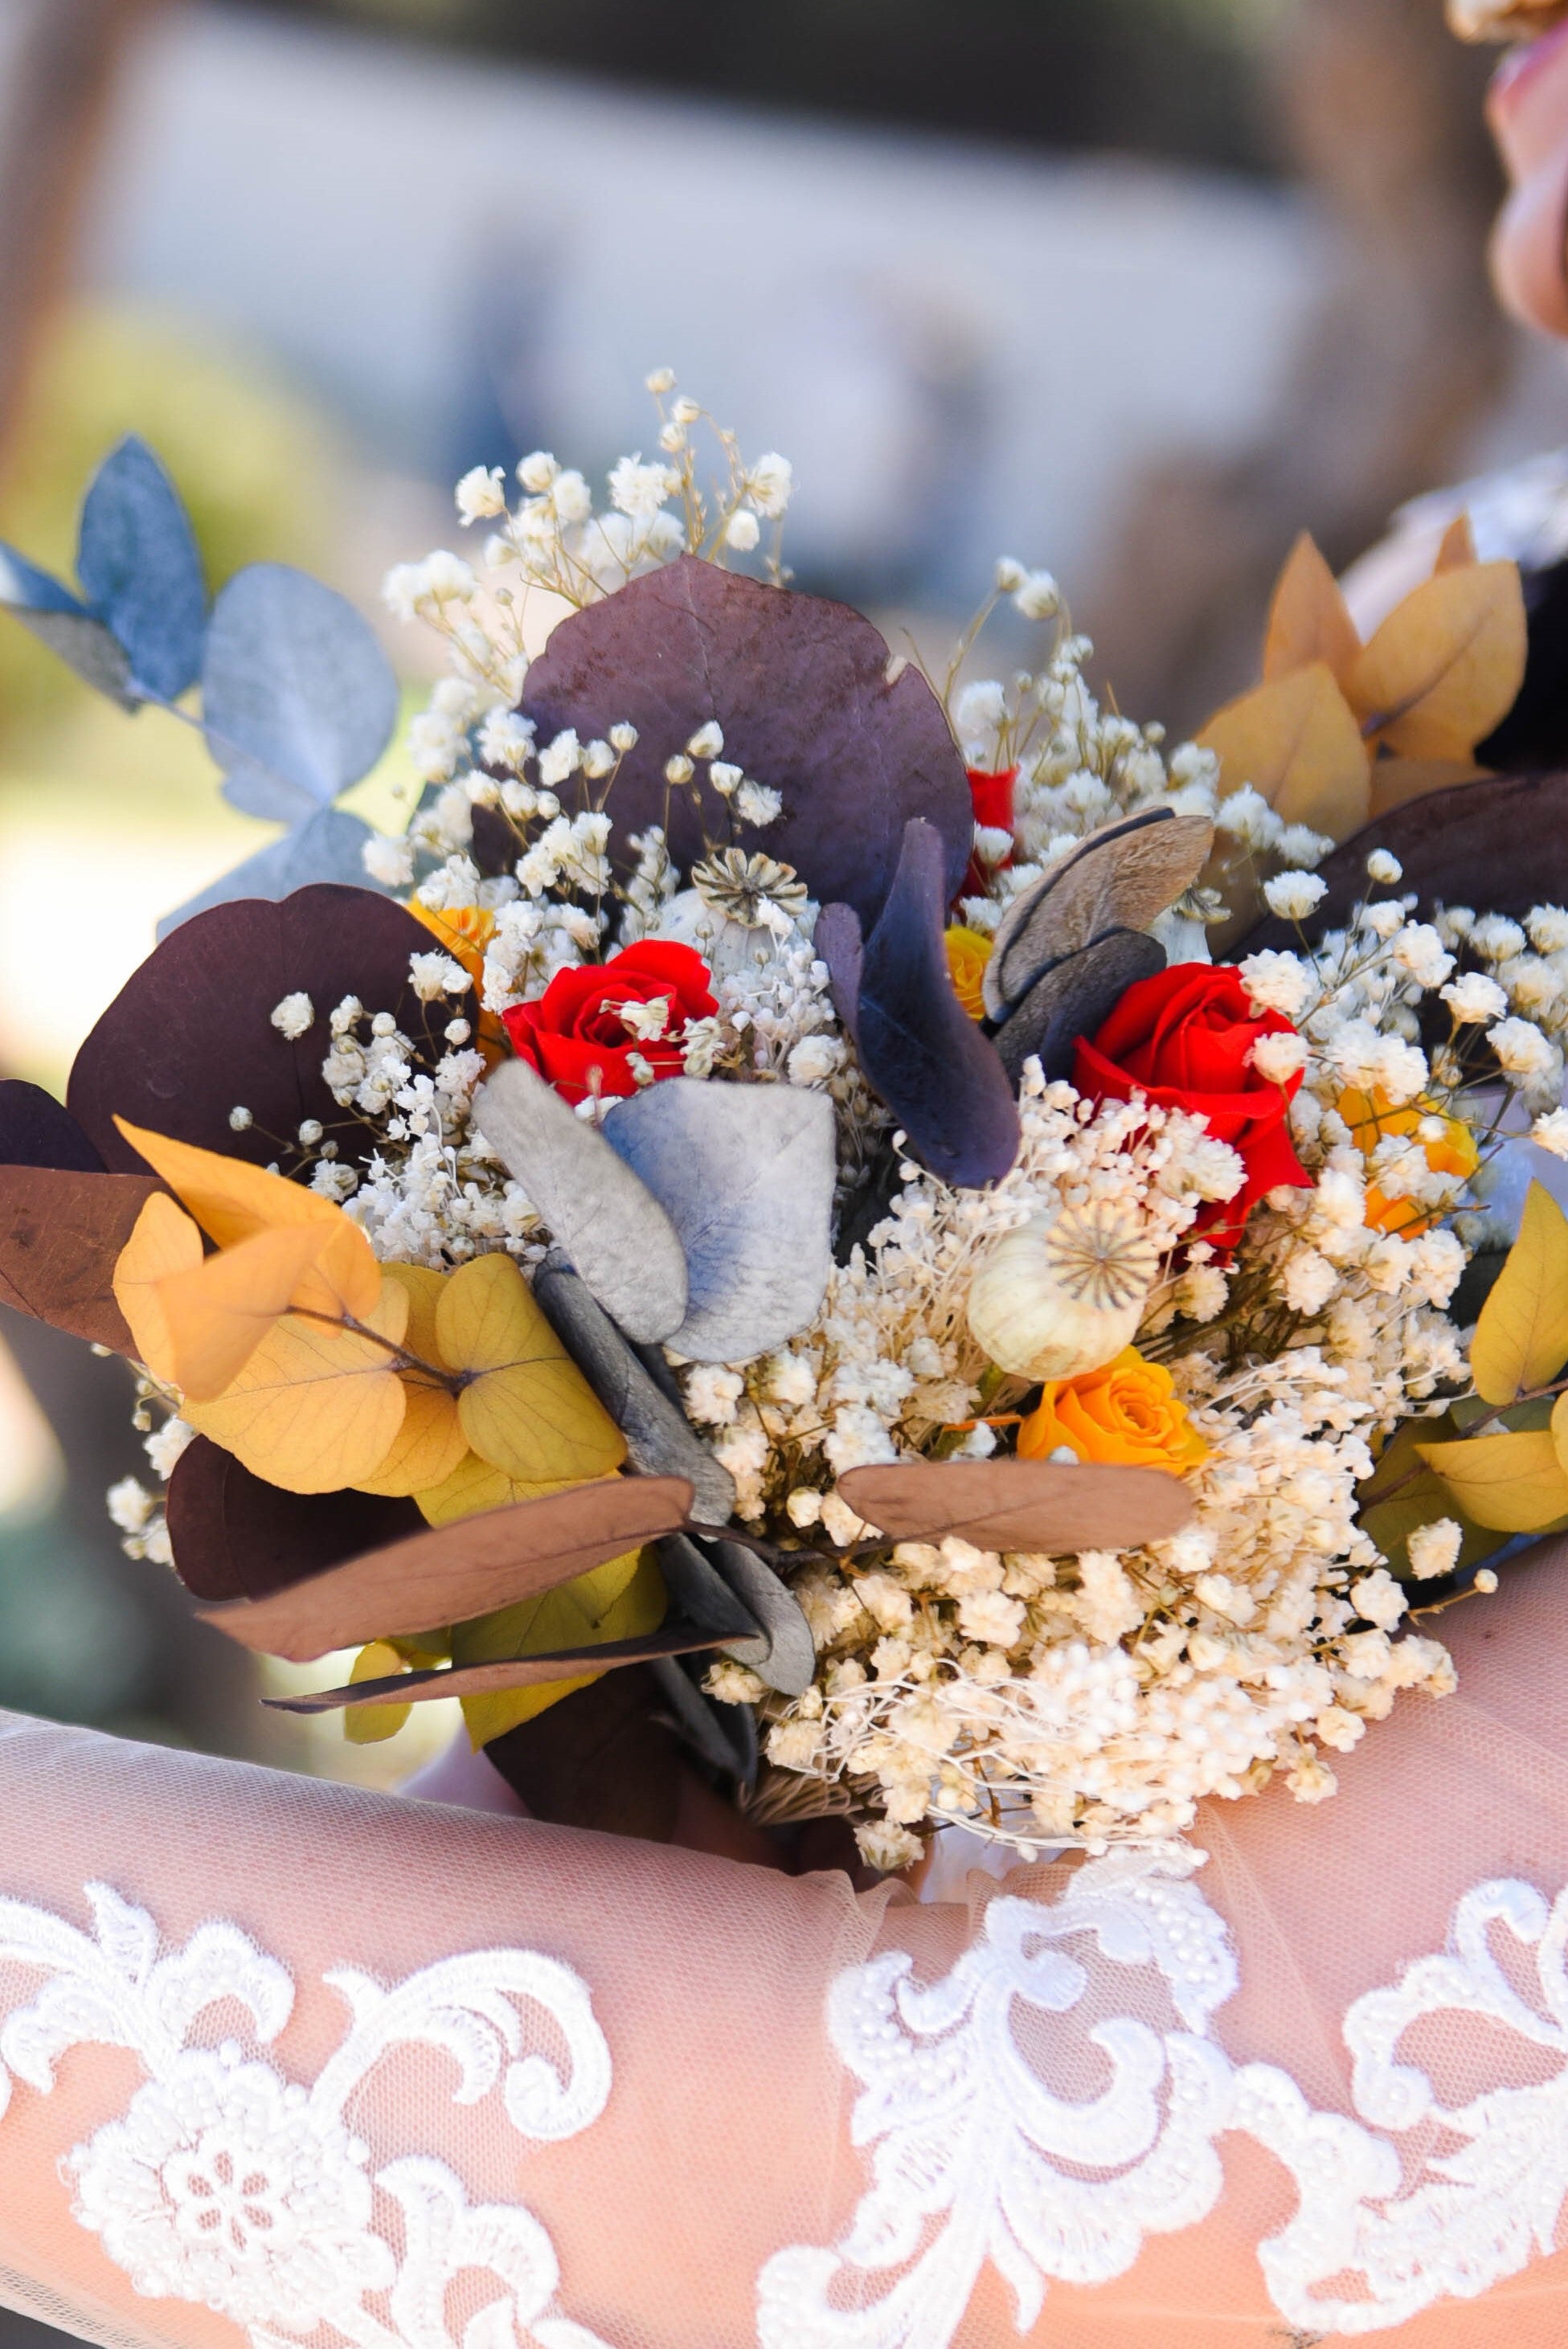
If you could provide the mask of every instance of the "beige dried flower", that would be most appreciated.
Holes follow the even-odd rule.
[[[691,883],[706,904],[717,913],[749,928],[771,927],[767,907],[777,907],[792,920],[797,921],[809,902],[808,891],[792,866],[763,854],[749,854],[734,847],[718,851],[691,869]]]

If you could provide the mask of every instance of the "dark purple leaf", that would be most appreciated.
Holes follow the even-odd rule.
[[[1166,951],[1146,932],[1117,928],[1052,967],[1037,979],[996,1032],[994,1045],[1014,1085],[1020,1082],[1025,1061],[1037,1055],[1047,1081],[1070,1079],[1079,1039],[1096,1033],[1130,985],[1167,968]]]
[[[261,1598],[362,1553],[376,1550],[424,1530],[424,1521],[414,1501],[347,1491],[308,1495],[286,1492],[264,1481],[208,1439],[199,1436],[187,1447],[173,1470],[167,1495],[167,1518],[176,1573],[194,1596],[207,1603]]]
[[[355,1112],[338,1107],[320,1073],[329,1045],[329,1014],[347,995],[358,996],[368,1014],[387,1010],[431,1062],[446,1049],[439,1035],[452,1007],[421,1005],[410,984],[409,956],[431,950],[431,936],[403,907],[369,890],[321,884],[278,902],[245,900],[216,906],[175,929],[137,970],[89,1034],[77,1057],[68,1089],[68,1105],[111,1170],[140,1171],[143,1164],[114,1127],[113,1115],[186,1143],[291,1172],[300,1123],[318,1119],[348,1164],[364,1164],[375,1137]],[[289,1041],[272,1025],[271,1013],[284,998],[297,991],[308,995],[317,1017],[300,1040]],[[251,1110],[254,1123],[243,1133],[232,1131],[228,1115],[236,1104]]]
[[[610,797],[618,853],[628,854],[629,835],[668,817],[671,853],[684,870],[701,856],[707,838],[763,852],[794,865],[818,901],[842,900],[872,922],[890,888],[907,822],[923,816],[940,839],[943,905],[958,892],[971,854],[973,811],[963,767],[940,707],[916,668],[894,662],[875,626],[846,605],[765,585],[687,556],[562,622],[529,670],[524,707],[544,741],[569,727],[585,741],[629,720],[639,740],[622,766]],[[670,792],[663,769],[704,723],[716,719],[724,732],[723,758],[784,794],[784,815],[762,833],[731,820],[730,807],[703,781],[700,815],[689,792]]]
[[[870,938],[863,941],[857,916],[849,905],[826,905],[815,931],[815,949],[828,966],[836,1001],[867,1081],[905,1130],[912,1151],[932,1172],[950,1184],[976,1188],[1002,1179],[1016,1158],[1021,1135],[1016,1107],[1002,1061],[959,1001],[950,977],[944,939],[949,892],[940,841],[929,823],[913,820],[907,827],[892,889]]]
[[[103,1159],[71,1112],[42,1088],[22,1080],[0,1081],[0,1164],[89,1173],[104,1173]]]

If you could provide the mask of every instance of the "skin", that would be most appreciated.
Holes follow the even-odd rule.
[[[1551,336],[1568,336],[1568,24],[1566,20],[1504,58],[1488,99],[1488,119],[1510,180],[1511,193],[1494,234],[1491,262],[1500,294],[1506,305],[1524,322]]]

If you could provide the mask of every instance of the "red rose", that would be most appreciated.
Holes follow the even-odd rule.
[[[1016,766],[996,771],[966,770],[971,792],[974,824],[1012,833],[1015,823],[1013,798],[1018,770]],[[991,870],[1004,869],[1012,862],[1011,853],[998,868],[986,868],[976,854],[971,854],[970,864],[959,894],[960,898],[970,895],[989,895]]]
[[[1288,1124],[1288,1106],[1303,1081],[1299,1072],[1284,1084],[1266,1081],[1249,1063],[1252,1048],[1262,1036],[1293,1032],[1290,1022],[1274,1011],[1255,1011],[1235,968],[1182,963],[1130,986],[1095,1039],[1078,1042],[1073,1081],[1085,1098],[1127,1100],[1141,1092],[1153,1103],[1203,1116],[1212,1135],[1235,1148],[1245,1166],[1244,1186],[1231,1201],[1207,1204],[1192,1228],[1191,1237],[1206,1239],[1223,1253],[1232,1250],[1257,1200],[1276,1185],[1313,1186],[1295,1154]]]
[[[688,1023],[717,1013],[709,968],[695,950],[682,944],[654,940],[630,947],[600,965],[568,968],[557,973],[540,999],[505,1010],[503,1021],[517,1055],[527,1061],[572,1104],[594,1092],[606,1097],[628,1097],[639,1089],[631,1063],[634,1054],[660,1079],[683,1073],[683,1041]],[[623,1015],[628,1005],[650,1005],[662,999],[669,1007],[662,1035],[643,1041]]]

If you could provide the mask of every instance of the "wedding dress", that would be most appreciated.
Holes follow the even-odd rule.
[[[1416,2349],[1558,2349],[1568,2334],[1568,2256],[1552,2254],[1568,2191],[1568,1545],[1555,1543],[1448,1619],[1461,1685],[1449,1700],[1411,1699],[1340,1767],[1341,1792],[1319,1810],[1276,1795],[1205,1809],[1189,1853],[1121,1852],[969,1878],[964,1899],[918,1903],[903,1886],[857,1897],[843,1875],[793,1878],[688,1852],[291,1778],[16,1718],[0,1717],[0,2299],[103,2344],[470,2349],[969,2349],[1020,2338],[1056,2349],[1199,2349],[1381,2336]]]

